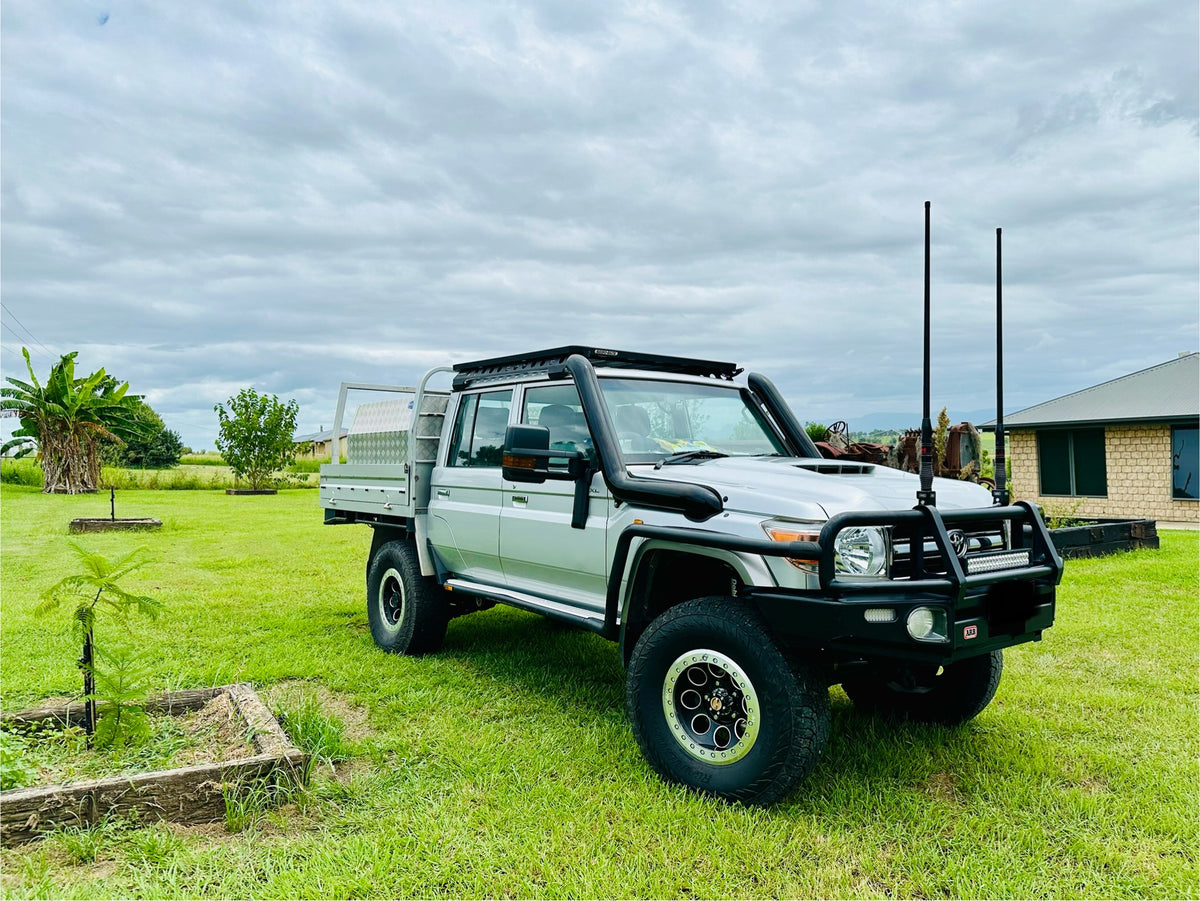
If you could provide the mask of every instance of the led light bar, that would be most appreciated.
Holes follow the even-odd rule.
[[[967,559],[967,572],[971,574],[995,572],[1000,570],[1024,567],[1028,566],[1030,561],[1030,551],[1022,550],[980,557],[975,557]]]

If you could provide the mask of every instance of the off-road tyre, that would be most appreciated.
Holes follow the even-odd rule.
[[[652,622],[637,641],[629,662],[626,692],[627,709],[639,747],[654,770],[664,779],[718,797],[764,807],[780,800],[816,765],[828,737],[830,718],[828,689],[814,669],[785,657],[771,638],[759,614],[744,602],[732,597],[705,597],[678,604]],[[709,721],[710,729],[701,737],[691,726],[698,715]],[[717,738],[722,727],[731,744],[722,749]],[[728,700],[727,707],[713,706],[713,698]],[[705,680],[707,685],[695,685],[696,678]],[[698,699],[698,706],[684,708]]]
[[[389,652],[416,656],[437,651],[443,643],[449,616],[434,579],[421,575],[419,559],[415,544],[408,540],[393,540],[380,545],[373,555],[367,570],[367,612],[372,637],[379,647]]]
[[[911,666],[908,671],[893,678],[881,676],[844,682],[843,689],[857,707],[865,711],[897,719],[950,726],[960,725],[974,718],[990,703],[999,685],[1003,668],[1002,650],[996,650],[984,655],[970,658],[940,668]]]

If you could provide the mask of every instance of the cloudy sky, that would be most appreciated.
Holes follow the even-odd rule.
[[[20,347],[28,345],[40,375],[66,350],[130,383],[192,447],[213,447],[216,404],[246,385],[300,401],[302,432],[329,426],[340,380],[413,384],[430,365],[572,343],[733,360],[772,376],[804,420],[863,419],[871,413],[920,410],[923,201],[933,201],[934,403],[955,417],[993,405],[994,228],[1004,227],[1007,407],[1013,410],[1198,349],[1198,32],[1196,0],[972,3],[590,2],[334,2],[7,0],[0,6],[1,358],[4,375],[23,375]]]

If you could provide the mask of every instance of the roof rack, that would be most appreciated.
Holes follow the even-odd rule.
[[[566,374],[565,361],[570,355],[579,355],[603,367],[661,371],[731,380],[743,370],[734,363],[702,360],[579,346],[567,346],[551,349],[457,364],[453,367],[456,373],[453,384],[454,389],[461,389],[473,383],[543,373],[560,377]]]

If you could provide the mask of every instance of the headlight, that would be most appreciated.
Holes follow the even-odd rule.
[[[835,570],[849,575],[866,576],[876,576],[886,572],[888,559],[888,542],[883,530],[876,527],[853,527],[841,530],[834,541],[835,559]]]

